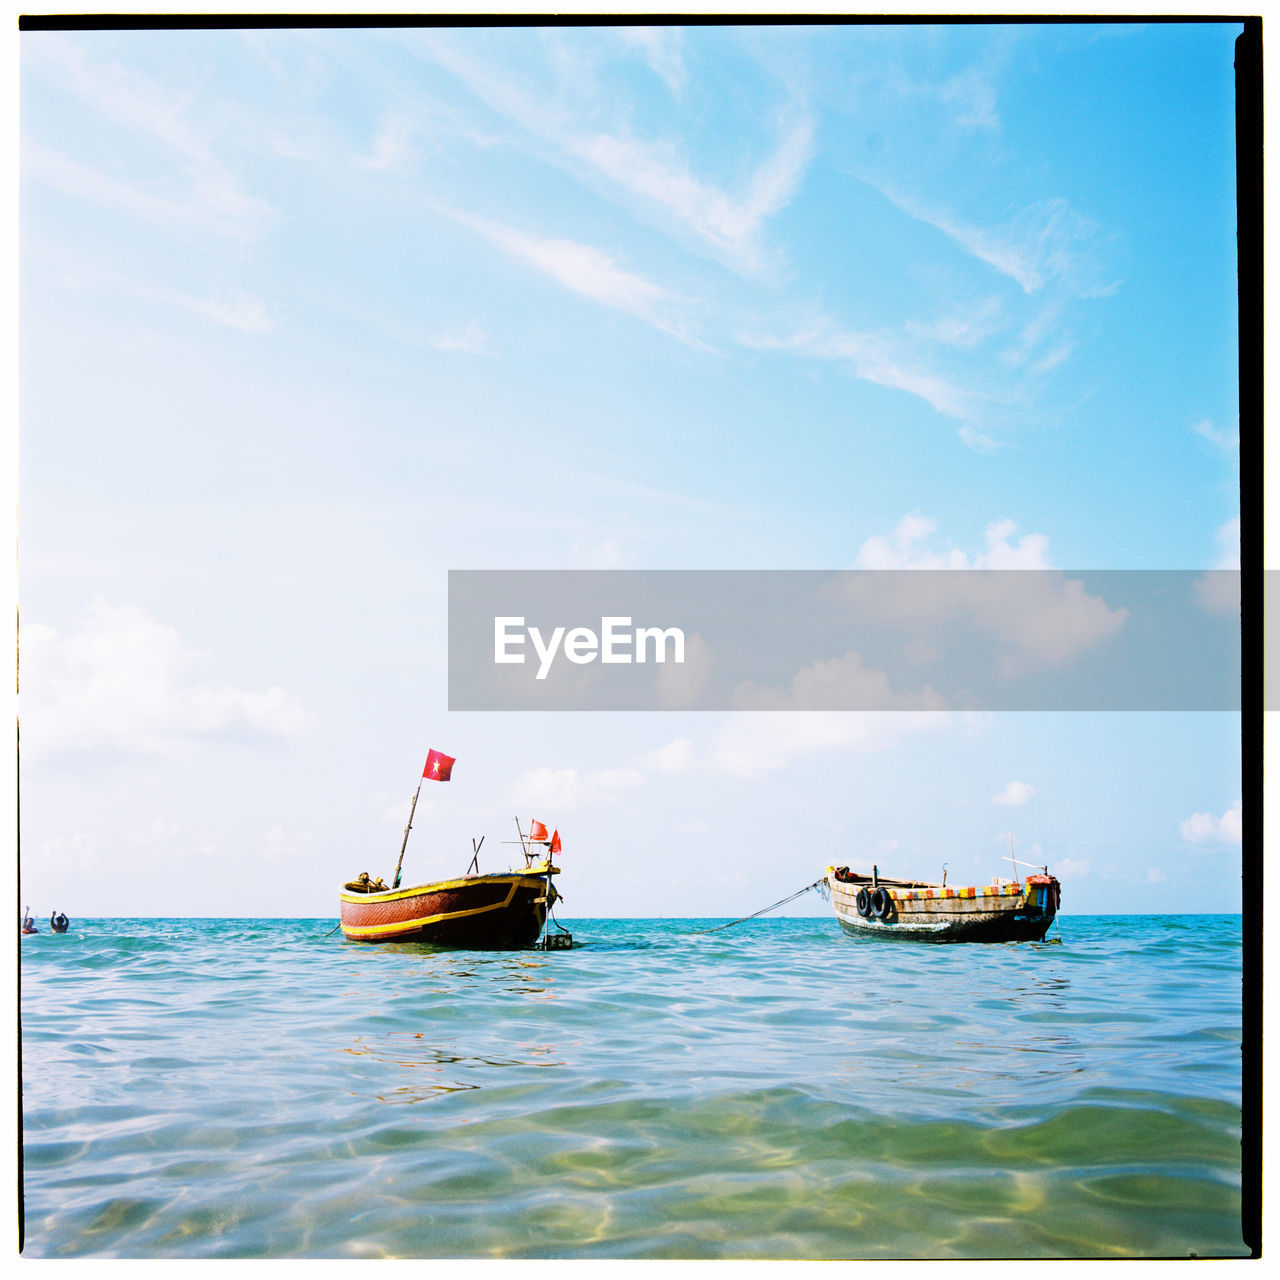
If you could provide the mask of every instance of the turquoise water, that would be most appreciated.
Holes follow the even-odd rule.
[[[879,1258],[1240,1255],[1241,919],[1221,917],[1064,917],[1060,943],[932,947],[846,938],[832,919],[765,919],[698,936],[709,920],[566,920],[582,944],[570,952],[484,954],[344,943],[329,920],[90,920],[21,941],[25,1252],[36,1257]]]

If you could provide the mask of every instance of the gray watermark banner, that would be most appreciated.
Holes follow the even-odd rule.
[[[1240,710],[1240,576],[1238,571],[1070,571],[1044,570],[690,571],[449,571],[449,710],[775,710],[779,711]]]

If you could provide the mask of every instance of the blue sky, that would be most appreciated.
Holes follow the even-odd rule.
[[[446,689],[445,576],[449,568],[818,568],[911,566],[1197,569],[1235,564],[1238,533],[1233,24],[24,34],[21,39],[23,899],[75,915],[334,914],[341,880],[392,868],[421,759],[430,745],[459,757],[452,784],[426,787],[405,865],[412,876],[461,871],[479,834],[495,852],[519,813],[560,827],[567,915],[745,914],[815,879],[829,861],[983,880],[1005,871],[1008,838],[1062,875],[1065,911],[1239,909],[1239,718],[1227,715],[449,714]]]

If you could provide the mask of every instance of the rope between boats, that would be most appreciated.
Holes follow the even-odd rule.
[[[709,929],[693,931],[694,935],[705,934],[722,930],[755,918],[781,906],[824,884],[827,878],[823,877],[783,899],[746,916]]]

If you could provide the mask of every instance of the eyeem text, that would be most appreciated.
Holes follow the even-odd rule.
[[[538,680],[545,680],[559,651],[575,664],[586,664],[598,660],[603,663],[643,663],[647,661],[684,663],[685,637],[681,628],[642,627],[633,629],[631,617],[602,617],[600,633],[586,627],[557,627],[545,638],[538,627],[526,627],[524,616],[494,616],[494,663],[499,664],[522,664],[526,661],[525,647],[526,639],[531,643],[539,661]],[[648,655],[650,642],[652,646],[652,660]]]

